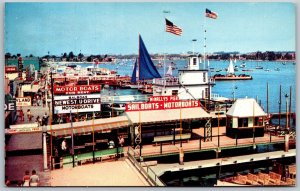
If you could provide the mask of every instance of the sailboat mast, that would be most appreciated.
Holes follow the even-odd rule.
[[[138,82],[139,84],[140,74],[140,45],[141,37],[139,34],[139,44],[138,48],[139,46],[138,53],[138,57],[137,70],[137,74]]]

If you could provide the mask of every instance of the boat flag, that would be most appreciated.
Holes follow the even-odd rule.
[[[168,19],[164,19],[166,20],[166,32],[169,32],[174,34],[177,35],[181,36],[182,32],[182,29],[175,25],[170,21]]]
[[[205,13],[206,17],[208,17],[214,19],[216,19],[218,17],[217,13],[210,11],[212,10],[206,9],[206,15]]]

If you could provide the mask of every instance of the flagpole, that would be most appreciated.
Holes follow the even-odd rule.
[[[165,46],[164,47],[164,54],[163,52],[164,56],[164,62],[163,60],[164,64],[164,68],[163,79],[165,79],[166,67],[166,60],[165,62],[166,58],[166,35],[168,34],[165,34],[164,37]],[[170,13],[170,11],[167,11],[165,10],[163,11],[164,15]],[[165,27],[166,27],[164,23],[164,29],[165,31]],[[166,21],[166,16],[164,16],[165,18]]]
[[[203,59],[204,63],[203,66],[204,64],[204,69],[207,68],[206,65],[206,16],[205,14],[204,27],[204,55]]]

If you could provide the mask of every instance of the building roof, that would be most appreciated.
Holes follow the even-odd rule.
[[[109,118],[95,119],[94,122],[91,120],[79,122],[73,122],[73,129],[75,134],[83,134],[92,132],[93,130],[99,132],[110,131],[110,130],[119,128],[126,127],[129,125],[128,119],[126,117],[122,116],[118,116],[118,117]],[[58,136],[71,135],[72,133],[71,123],[66,123],[62,124],[52,125],[52,127],[48,126],[47,127],[48,132],[53,132],[53,134],[51,135]]]
[[[226,115],[234,117],[240,117],[238,118],[245,117],[249,117],[256,116],[254,117],[261,116],[267,116],[267,115],[259,105],[254,98],[245,98],[243,99],[237,99],[230,109],[228,111],[226,114]]]
[[[141,111],[139,115],[139,111],[127,112],[124,114],[132,124],[141,123],[152,123],[161,122],[176,121],[180,120],[180,109],[170,109],[166,110],[159,110]],[[194,119],[211,118],[211,116],[205,111],[201,108],[200,107],[196,108],[182,108],[181,111],[181,120]]]

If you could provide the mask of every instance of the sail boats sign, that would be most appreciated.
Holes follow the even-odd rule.
[[[151,96],[149,102],[137,103],[130,103],[126,104],[125,109],[126,112],[137,111],[143,111],[156,110],[175,109],[188,108],[201,107],[200,101],[198,100],[179,100],[178,101],[177,96],[153,96],[152,98]]]

